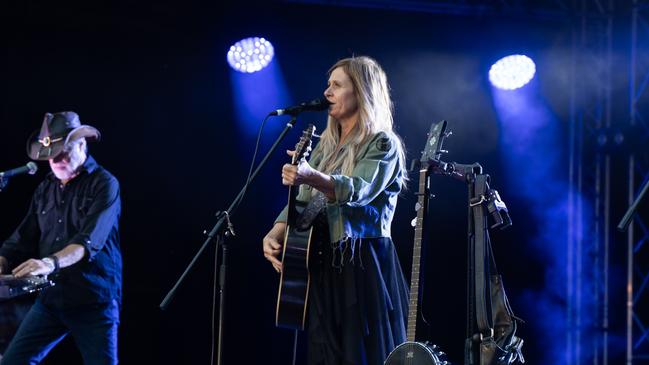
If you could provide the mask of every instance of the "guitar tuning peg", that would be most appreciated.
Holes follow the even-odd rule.
[[[417,219],[416,217],[412,219],[411,223],[410,223],[412,227],[416,227],[416,223]]]
[[[453,133],[452,131],[449,131],[445,132],[445,137],[450,137]]]
[[[439,150],[439,153],[444,154],[446,154],[450,152],[447,150]]]

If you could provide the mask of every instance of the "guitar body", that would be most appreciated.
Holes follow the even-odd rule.
[[[305,325],[310,282],[309,265],[310,242],[313,229],[302,230],[298,229],[288,224],[285,236],[282,260],[283,267],[281,275],[276,312],[276,325],[280,327],[303,330]],[[300,214],[304,207],[296,206],[297,213]]]
[[[384,363],[384,365],[444,365],[448,363],[441,358],[445,355],[440,352],[436,346],[425,343],[408,341],[401,344],[390,353]]]

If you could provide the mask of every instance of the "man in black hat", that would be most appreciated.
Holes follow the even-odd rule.
[[[68,334],[72,335],[86,364],[117,364],[117,334],[121,301],[121,282],[122,262],[119,244],[118,222],[121,208],[118,180],[87,154],[87,140],[99,140],[100,135],[98,129],[80,123],[78,115],[72,111],[53,114],[46,114],[40,131],[36,131],[28,141],[27,150],[29,157],[35,160],[48,160],[52,171],[36,189],[27,214],[10,238],[0,248],[0,273],[23,277],[33,275],[47,275],[56,285],[43,290],[21,324],[3,357],[0,364],[32,364],[40,362],[54,346]]]

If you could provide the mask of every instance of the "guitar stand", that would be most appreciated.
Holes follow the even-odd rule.
[[[511,226],[512,222],[505,204],[501,199],[497,191],[489,187],[490,177],[482,172],[482,167],[477,163],[466,165],[435,160],[430,162],[434,173],[452,177],[466,183],[468,187],[469,204],[468,209],[468,241],[467,260],[468,264],[467,283],[467,338],[465,342],[464,365],[506,365],[525,362],[521,352],[523,340],[516,336],[517,320],[512,311],[504,291],[502,280],[498,274],[489,238],[489,228],[497,228],[504,229]],[[488,228],[488,217],[491,217],[494,223]]]

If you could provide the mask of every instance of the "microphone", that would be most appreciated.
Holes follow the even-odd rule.
[[[22,174],[27,173],[31,175],[33,175],[37,172],[38,168],[38,166],[33,162],[29,162],[24,166],[23,166],[2,172],[0,172],[0,178],[8,178],[13,176]]]
[[[288,107],[284,109],[278,109],[274,111],[269,114],[274,116],[287,115],[295,116],[304,111],[322,111],[328,108],[331,103],[325,98],[321,98],[306,102],[305,102],[295,106]]]

